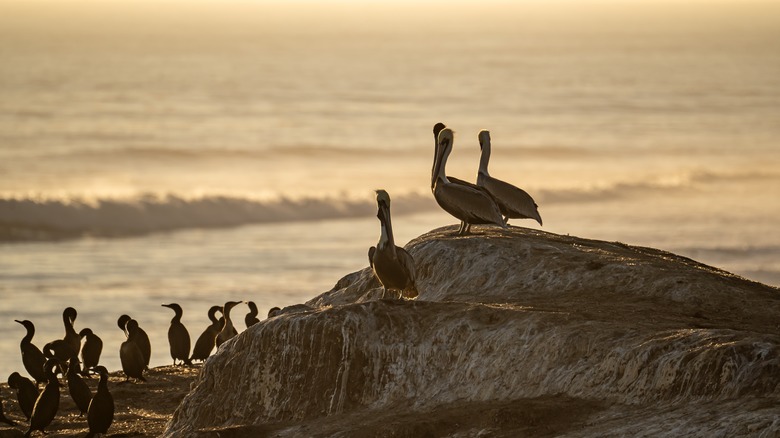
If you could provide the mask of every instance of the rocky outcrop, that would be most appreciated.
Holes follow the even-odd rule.
[[[368,268],[342,278],[332,290],[258,324],[224,345],[208,362],[166,429],[166,436],[622,436],[651,435],[688,436],[774,436],[780,432],[780,291],[660,250],[551,234],[522,228],[501,229],[477,227],[474,235],[459,238],[450,227],[429,232],[406,245],[416,262],[420,295],[415,301],[379,300],[381,289]]]

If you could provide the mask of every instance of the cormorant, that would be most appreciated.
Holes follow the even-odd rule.
[[[223,343],[237,335],[237,332],[233,325],[232,321],[230,317],[230,312],[233,307],[242,302],[240,301],[230,301],[225,303],[223,307],[223,314],[225,319],[224,324],[216,339],[215,344],[217,348]]]
[[[181,318],[183,314],[183,310],[179,304],[173,303],[171,304],[162,304],[162,306],[172,309],[175,313],[168,331],[168,337],[170,349],[170,353],[173,360],[174,367],[178,358],[184,365],[193,366],[189,357],[190,351],[190,336],[187,329],[181,322]]]
[[[141,350],[136,341],[138,334],[137,322],[131,318],[126,324],[128,336],[127,340],[122,343],[120,347],[120,361],[124,372],[126,376],[126,383],[131,377],[143,381],[147,381],[143,376],[143,372],[145,368],[145,359]]]
[[[29,428],[25,435],[28,438],[34,430],[43,431],[52,421],[56,415],[59,406],[60,394],[60,385],[54,370],[58,365],[57,359],[48,359],[44,365],[47,377],[47,383],[43,390],[39,395],[36,401],[31,415]]]
[[[65,334],[63,340],[74,350],[77,355],[80,351],[81,345],[81,338],[74,328],[73,324],[77,317],[77,313],[75,309],[71,307],[67,307],[63,312],[62,317],[65,330]],[[63,362],[67,362],[68,358]]]
[[[280,314],[281,313],[281,309],[278,307],[272,307],[268,312],[267,318],[271,318],[276,316]]]
[[[9,387],[16,390],[16,395],[20,409],[28,420],[30,419],[36,401],[39,395],[37,387],[34,383],[25,377],[21,376],[17,371],[9,375],[8,382]],[[40,369],[44,370],[43,364]]]
[[[246,329],[259,322],[259,320],[257,317],[258,313],[257,305],[252,301],[247,302],[250,311],[245,317],[245,321]]]
[[[144,369],[147,370],[151,355],[151,347],[148,335],[143,329],[139,327],[137,321],[134,320],[133,327],[134,337],[136,344],[141,352],[144,360]],[[127,327],[128,322],[133,319],[127,315],[123,315],[118,318],[117,324],[125,333],[128,338],[131,334],[131,330]]]
[[[113,421],[114,413],[114,401],[112,396],[108,389],[108,372],[104,366],[95,366],[94,371],[98,373],[100,377],[96,393],[89,404],[87,415],[87,420],[89,427],[89,432],[84,438],[91,438],[98,434],[105,434]]]
[[[87,411],[92,395],[91,391],[79,374],[81,372],[78,357],[74,355],[70,360],[67,373],[67,384],[70,395],[80,412],[80,416],[83,416]]]
[[[88,328],[84,328],[79,332],[80,338],[87,338],[81,350],[81,354],[83,365],[81,374],[88,377],[90,369],[98,365],[103,346],[103,341]]]
[[[224,318],[216,319],[216,312],[221,312],[221,306],[212,306],[208,312],[208,317],[211,323],[202,333],[197,340],[193,349],[191,360],[196,360],[205,361],[208,357],[214,348],[216,338],[220,331],[224,323]]]
[[[35,380],[37,384],[46,383],[46,376],[43,368],[46,358],[39,348],[32,343],[32,339],[35,333],[35,328],[33,323],[28,320],[21,321],[15,320],[18,323],[23,325],[27,331],[26,335],[22,339],[20,345],[23,365],[27,371]]]

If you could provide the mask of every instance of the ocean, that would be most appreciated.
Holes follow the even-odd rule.
[[[207,324],[206,309],[229,300],[255,300],[263,317],[270,307],[301,303],[331,288],[340,277],[367,266],[367,250],[380,236],[373,191],[382,187],[391,194],[396,239],[400,245],[427,231],[457,222],[437,207],[429,190],[434,123],[442,121],[457,132],[447,174],[474,181],[479,157],[477,131],[489,128],[493,139],[490,174],[526,189],[538,203],[544,226],[524,220],[510,223],[552,232],[665,249],[767,284],[780,286],[780,24],[779,7],[768,2],[563,2],[383,4],[379,2],[161,2],[1,2],[0,7],[0,325],[0,376],[23,370],[17,346],[25,331],[13,319],[34,321],[37,346],[64,335],[60,314],[66,306],[77,308],[76,330],[89,326],[105,341],[103,364],[119,370],[118,350],[124,336],[115,324],[119,314],[131,314],[150,335],[153,345],[152,366],[170,363],[166,334],[172,311],[159,305],[178,301],[193,342]],[[247,307],[241,304],[232,313],[240,330]]]

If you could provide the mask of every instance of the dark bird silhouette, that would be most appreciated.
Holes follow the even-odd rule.
[[[118,318],[117,323],[118,327],[122,330],[127,338],[127,334],[126,325],[129,320],[132,319],[129,315],[123,314]]]
[[[183,310],[179,304],[174,303],[170,304],[162,304],[162,306],[172,309],[175,313],[168,331],[168,337],[170,349],[170,353],[175,367],[177,360],[181,361],[183,365],[193,366],[190,359],[190,346],[191,342],[189,333],[185,326],[180,322],[183,315]]]
[[[494,224],[506,228],[504,221],[499,208],[492,196],[485,189],[451,182],[446,175],[446,165],[447,159],[452,149],[454,134],[449,128],[443,128],[438,135],[438,155],[435,166],[435,178],[433,186],[433,194],[440,207],[461,221],[461,227],[457,234],[461,235],[466,234],[471,224]]]
[[[56,359],[56,363],[55,366],[59,369],[58,373],[65,375],[67,370],[67,364],[70,357],[77,354],[72,348],[70,344],[63,339],[58,339],[44,345],[43,352],[44,356],[48,359]]]
[[[126,376],[126,383],[131,377],[139,380],[146,381],[143,376],[143,372],[145,368],[145,360],[143,354],[136,341],[139,331],[136,320],[131,319],[126,324],[128,336],[126,341],[123,342],[120,347],[120,361],[124,372]]]
[[[70,359],[67,374],[67,382],[69,393],[79,411],[81,416],[86,413],[92,396],[91,391],[79,374],[81,372],[78,357],[74,356]]]
[[[4,415],[3,404],[2,399],[0,399],[0,422],[5,423],[11,426],[16,426],[15,422],[9,419]]]
[[[74,328],[73,324],[77,317],[77,311],[71,307],[67,307],[63,312],[62,317],[65,330],[65,334],[63,339],[71,348],[78,356],[81,346],[81,338]],[[69,358],[65,360],[66,362]]]
[[[133,323],[133,329],[135,342],[142,354],[144,362],[144,369],[147,370],[151,355],[151,346],[149,338],[147,334],[143,329],[139,327],[137,322],[127,315],[123,315],[118,318],[117,324],[125,333],[128,338],[131,334],[131,332],[127,325],[132,319]]]
[[[233,325],[232,321],[230,317],[230,312],[233,307],[242,302],[239,301],[232,301],[224,303],[226,304],[223,307],[224,322],[223,326],[216,339],[215,344],[217,348],[223,343],[237,335],[237,332]]]
[[[402,248],[395,245],[393,234],[390,211],[390,198],[385,190],[377,190],[377,203],[378,209],[377,216],[380,221],[381,234],[377,246],[369,248],[369,262],[376,277],[383,286],[385,293],[389,290],[398,291],[401,297],[415,298],[418,294],[415,282],[415,267],[413,257]]]
[[[81,355],[83,364],[82,373],[83,376],[88,376],[91,369],[99,364],[99,360],[103,349],[103,343],[102,339],[93,333],[91,329],[85,328],[79,332],[79,336],[86,339],[81,350]]]
[[[39,384],[46,382],[46,376],[43,368],[46,358],[39,348],[32,343],[32,339],[35,333],[35,328],[33,323],[28,320],[21,321],[15,320],[18,323],[24,326],[27,331],[26,335],[22,338],[20,345],[23,365],[31,377]]]
[[[478,138],[481,150],[481,155],[477,179],[477,184],[485,189],[491,194],[498,205],[505,224],[511,218],[519,219],[523,218],[536,220],[542,226],[542,219],[538,211],[538,207],[531,196],[523,190],[513,185],[491,176],[488,171],[488,167],[491,151],[491,140],[489,131],[483,130],[478,133]]]
[[[87,420],[89,428],[89,432],[84,438],[91,438],[98,434],[106,434],[113,421],[115,407],[113,398],[108,389],[108,372],[104,366],[97,366],[93,370],[98,373],[100,377],[96,393],[89,404],[87,415]]]
[[[9,387],[16,390],[16,395],[19,406],[25,417],[29,420],[32,414],[35,403],[39,395],[37,387],[33,382],[25,377],[21,376],[17,371],[9,375],[8,382]],[[45,372],[44,367],[42,364],[41,369]]]
[[[246,302],[250,310],[250,311],[245,317],[245,322],[246,328],[248,328],[255,324],[259,323],[259,319],[257,318],[258,312],[257,306],[253,301]]]
[[[197,360],[204,361],[208,358],[215,346],[215,340],[221,329],[224,324],[224,318],[216,319],[216,312],[221,312],[221,306],[212,306],[208,312],[208,317],[211,323],[202,333],[197,340],[193,349],[191,360]]]
[[[56,359],[48,359],[44,365],[47,377],[47,383],[42,391],[39,395],[36,401],[31,415],[29,428],[25,435],[27,438],[31,435],[33,431],[41,431],[45,433],[44,430],[52,421],[56,415],[59,406],[60,396],[60,385],[54,370],[58,364]]]
[[[280,314],[281,313],[281,309],[278,307],[272,307],[268,312],[267,318],[271,318],[276,316]]]

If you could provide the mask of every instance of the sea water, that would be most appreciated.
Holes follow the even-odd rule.
[[[206,309],[229,300],[256,301],[262,318],[270,307],[301,303],[332,287],[340,277],[367,266],[367,250],[379,237],[372,190],[384,187],[391,195],[396,239],[400,245],[429,230],[457,222],[438,209],[429,191],[434,122],[445,122],[457,133],[446,173],[474,181],[479,157],[477,131],[490,128],[493,141],[490,173],[525,188],[539,204],[544,226],[522,220],[511,223],[552,232],[656,247],[675,252],[767,284],[780,285],[780,144],[780,15],[771,3],[590,4],[565,2],[473,5],[469,3],[387,6],[349,2],[331,4],[246,2],[139,5],[124,3],[29,3],[0,4],[0,249],[0,378],[22,368],[17,346],[25,331],[13,319],[31,319],[36,325],[37,346],[63,336],[61,311],[70,305],[79,311],[75,329],[89,327],[105,340],[102,363],[118,370],[118,348],[124,337],[115,320],[126,312],[149,332],[153,347],[152,365],[169,364],[166,333],[172,311],[159,305],[178,301],[193,342],[207,324]],[[245,304],[233,310],[235,325],[242,330]]]

